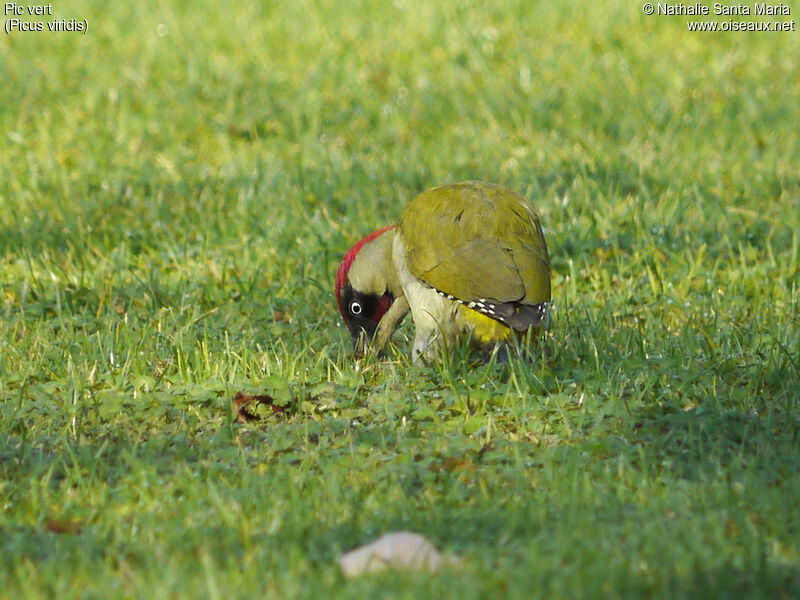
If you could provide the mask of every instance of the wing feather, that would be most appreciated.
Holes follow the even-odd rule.
[[[466,182],[443,186],[424,192],[412,200],[401,214],[398,227],[405,240],[408,264],[412,274],[434,288],[465,303],[490,301],[501,319],[520,326],[534,318],[538,311],[527,310],[525,306],[534,306],[550,300],[550,261],[538,215],[533,207],[521,196],[498,186],[475,182]]]

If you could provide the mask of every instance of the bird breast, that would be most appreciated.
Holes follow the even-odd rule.
[[[455,318],[457,303],[441,295],[433,288],[425,284],[415,277],[409,269],[406,252],[402,236],[398,235],[394,239],[393,256],[394,265],[401,286],[409,304],[416,327],[419,327],[418,317],[424,321],[430,321],[438,323],[440,327],[444,327]]]

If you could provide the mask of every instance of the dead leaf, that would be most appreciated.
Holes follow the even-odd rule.
[[[45,522],[45,528],[51,532],[61,534],[75,534],[80,533],[84,526],[83,521],[68,521],[56,519],[50,519]]]
[[[470,470],[473,466],[471,463],[464,459],[460,459],[453,457],[444,457],[441,461],[433,463],[429,468],[429,470],[435,473],[443,472],[450,473],[454,471]]]
[[[461,561],[455,556],[444,556],[422,535],[411,532],[391,532],[384,535],[372,543],[362,546],[344,554],[339,561],[340,568],[346,577],[355,577],[370,573],[382,571],[388,568],[434,572],[447,565],[458,565]]]
[[[286,413],[286,408],[276,404],[272,396],[266,394],[260,395],[250,395],[238,391],[233,400],[233,407],[236,412],[236,421],[242,423],[255,420],[259,420],[258,416],[247,410],[246,405],[254,401],[257,403],[265,405],[270,407],[275,415],[282,415]]]
[[[253,400],[253,396],[247,395],[238,391],[233,400],[233,408],[236,413],[236,421],[242,423],[259,419],[259,417],[248,411],[244,406]]]

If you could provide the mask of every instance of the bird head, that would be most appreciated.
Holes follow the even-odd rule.
[[[356,345],[367,343],[371,340],[380,321],[398,295],[402,292],[396,277],[392,259],[392,244],[394,237],[393,233],[388,233],[396,226],[392,225],[372,233],[353,246],[344,256],[336,274],[335,293],[339,309]]]

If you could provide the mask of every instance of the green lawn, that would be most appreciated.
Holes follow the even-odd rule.
[[[637,2],[425,2],[416,0],[288,2],[111,2],[68,0],[52,4],[53,19],[86,19],[89,33],[14,32],[0,41],[0,597],[110,598],[474,598],[799,597],[800,587],[800,40],[799,33],[688,33],[685,17],[645,16]],[[385,360],[355,361],[333,297],[333,277],[341,255],[364,234],[393,221],[407,200],[427,187],[464,178],[496,182],[527,194],[541,213],[552,258],[555,319],[542,351],[531,362],[487,363],[461,347],[441,365],[410,364],[411,323],[404,324]],[[460,568],[434,575],[399,573],[348,581],[337,570],[339,553],[394,529],[414,529],[465,560]],[[258,406],[259,420],[238,424],[230,403],[238,391],[270,394],[288,407],[284,416]]]

